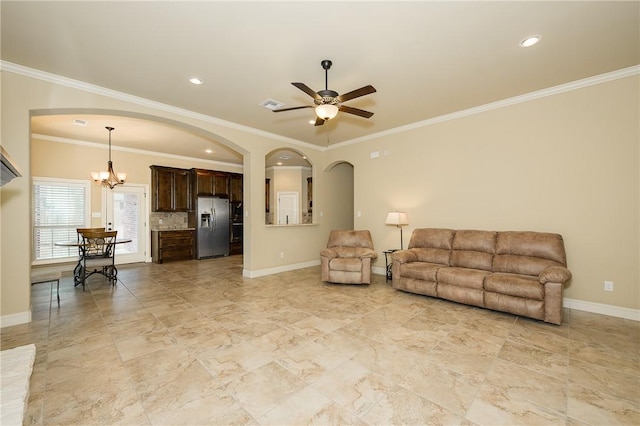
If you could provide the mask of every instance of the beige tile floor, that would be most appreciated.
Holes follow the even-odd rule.
[[[396,424],[532,425],[547,424],[586,425],[640,424],[640,323],[567,309],[562,327],[504,314],[396,291],[379,275],[369,287],[321,283],[319,266],[250,280],[241,276],[242,257],[234,256],[220,259],[122,267],[116,288],[93,276],[86,292],[74,287],[70,276],[61,281],[61,306],[50,307],[50,286],[44,283],[33,287],[33,322],[0,330],[3,349],[34,342],[37,348],[26,424],[127,425],[210,425],[245,424],[274,425],[329,424],[387,425]]]

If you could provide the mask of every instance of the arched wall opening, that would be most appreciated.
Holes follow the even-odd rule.
[[[314,171],[312,163],[301,150],[290,148],[277,148],[265,154],[265,225],[287,225],[310,224],[314,222],[313,209],[313,177]]]
[[[107,133],[102,124],[109,123],[113,120],[125,118],[133,119],[127,123],[130,129],[126,132],[114,132],[113,145],[113,159],[116,172],[127,172],[127,180],[125,185],[147,186],[147,201],[152,197],[149,188],[151,172],[148,166],[156,164],[185,169],[195,168],[219,170],[243,174],[244,170],[243,164],[245,155],[250,155],[247,151],[232,141],[206,130],[186,123],[152,115],[119,110],[76,108],[74,109],[42,109],[30,111],[31,125],[30,131],[31,147],[31,176],[38,175],[66,179],[90,180],[90,171],[105,169],[107,158],[106,147]],[[68,131],[59,135],[42,135],[34,130],[39,119],[59,117],[70,124],[75,117],[100,117],[99,131],[103,133],[98,138],[86,139],[81,136],[76,137]],[[133,139],[131,134],[137,130],[143,131],[142,124],[146,127],[157,127],[161,132],[171,128],[171,134],[184,135],[186,137],[176,137],[175,147],[164,148],[156,143],[151,143],[147,149],[142,141],[137,145],[127,146],[127,139]],[[223,152],[225,161],[217,161],[205,158],[197,158],[188,154],[178,155],[180,146],[189,143],[184,140],[195,141],[203,147],[211,146],[214,152]],[[99,213],[104,210],[105,198],[103,190],[92,185],[91,190],[91,226],[101,226]],[[150,232],[153,224],[154,216],[147,207],[146,215],[148,227],[146,234],[147,258],[151,259]],[[186,220],[177,215],[172,215],[179,223],[170,226],[187,226]],[[92,143],[91,140],[100,140],[100,143]],[[250,180],[245,180],[244,184],[248,185]],[[68,126],[73,133],[73,126]],[[141,125],[139,129],[136,123]]]

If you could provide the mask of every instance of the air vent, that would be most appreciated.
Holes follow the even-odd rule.
[[[272,99],[268,99],[259,104],[259,105],[263,107],[271,110],[275,110],[281,108],[284,104],[278,101]]]
[[[74,125],[83,126],[87,126],[88,122],[86,120],[78,119],[74,119],[73,122]]]

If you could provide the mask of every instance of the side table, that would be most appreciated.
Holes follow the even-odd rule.
[[[383,252],[385,256],[386,279],[386,283],[387,282],[392,279],[392,262],[390,262],[390,254],[391,254],[399,250],[400,249],[390,249],[383,251]]]

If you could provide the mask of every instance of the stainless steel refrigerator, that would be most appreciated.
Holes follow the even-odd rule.
[[[197,239],[197,251],[196,255],[197,259],[221,256],[228,256],[230,252],[229,208],[229,200],[224,198],[214,197],[198,197],[197,202],[197,212],[198,216],[196,241]]]

